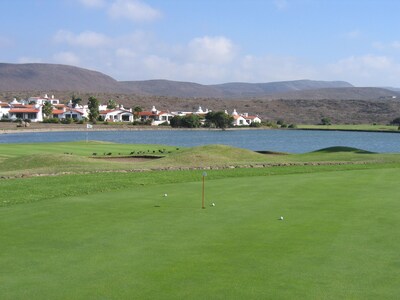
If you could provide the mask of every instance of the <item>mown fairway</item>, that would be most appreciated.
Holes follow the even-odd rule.
[[[201,171],[125,174],[80,175],[76,177],[76,190],[71,190],[73,176],[2,180],[1,185],[3,195],[11,195],[17,204],[0,207],[0,265],[1,299],[395,299],[400,293],[400,242],[398,235],[400,231],[398,165],[383,165],[359,170],[349,170],[350,166],[288,167],[268,172],[264,169],[242,170],[209,171],[206,182],[206,210],[201,209]],[[29,203],[21,203],[30,191],[37,196]],[[85,178],[92,183],[92,187],[85,186]],[[105,181],[114,188],[105,189]],[[215,201],[216,207],[208,206]],[[284,215],[284,221],[277,220]],[[44,187],[40,194],[40,184]]]

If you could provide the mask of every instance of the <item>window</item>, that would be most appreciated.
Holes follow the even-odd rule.
[[[27,118],[30,119],[36,119],[36,113],[28,113]]]

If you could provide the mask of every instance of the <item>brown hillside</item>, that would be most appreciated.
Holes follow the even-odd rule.
[[[8,64],[0,63],[0,91],[16,91],[39,90],[51,90],[66,91],[71,90],[78,91],[93,92],[97,91],[106,92],[124,92],[118,82],[112,78],[99,72],[89,70],[81,68],[63,65],[51,64]]]

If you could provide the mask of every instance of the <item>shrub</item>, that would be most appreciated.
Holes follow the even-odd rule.
[[[41,122],[44,123],[60,123],[60,120],[57,118],[48,118],[46,119],[45,119]]]
[[[250,128],[251,127],[257,128],[262,126],[262,124],[257,122],[253,122],[250,124]]]
[[[62,119],[61,122],[63,124],[71,124],[75,121],[71,118],[65,118],[67,119]]]
[[[397,118],[396,118],[389,123],[392,125],[396,125],[400,126],[400,117],[399,117]]]
[[[280,126],[285,125],[285,123],[283,119],[279,119],[276,123],[278,124],[276,125],[282,125]]]
[[[323,117],[321,120],[321,125],[331,125],[331,119],[327,117]]]
[[[287,127],[290,128],[297,128],[297,125],[295,124],[291,124]]]
[[[10,120],[7,115],[3,115],[1,119],[0,118],[0,122],[11,122],[11,118]]]

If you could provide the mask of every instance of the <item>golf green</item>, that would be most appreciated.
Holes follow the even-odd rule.
[[[396,298],[400,293],[400,241],[397,237],[400,230],[398,168],[372,169],[213,179],[212,172],[207,175],[205,189],[206,209],[201,209],[201,170],[198,182],[192,182],[124,187],[119,190],[86,194],[78,197],[62,197],[62,176],[56,188],[60,190],[60,198],[0,207],[0,263],[1,299],[389,299]]]

